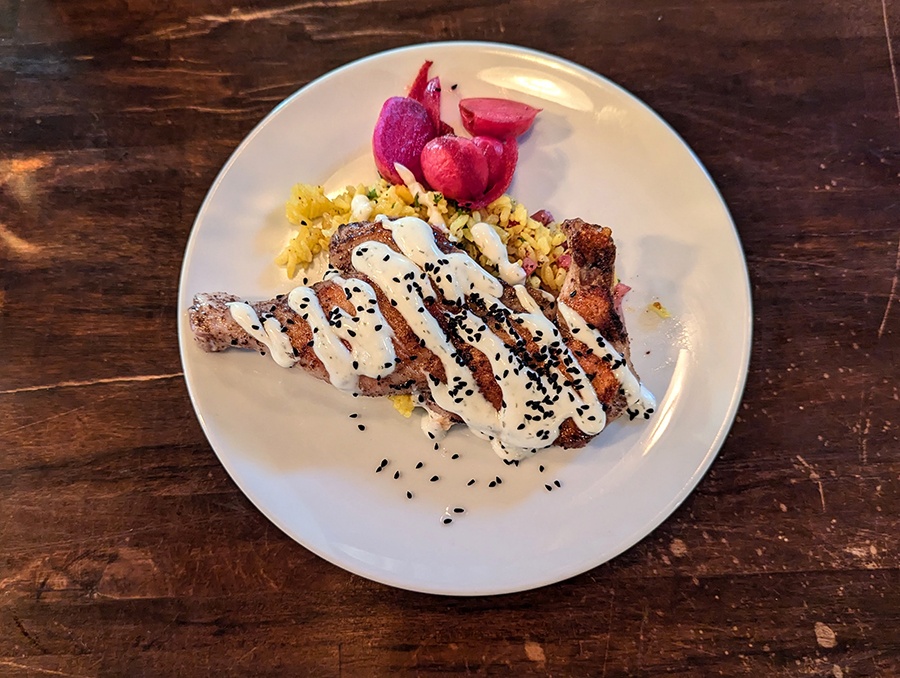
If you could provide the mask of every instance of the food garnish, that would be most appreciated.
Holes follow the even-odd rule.
[[[498,98],[463,98],[459,104],[463,126],[474,138],[458,136],[450,125],[440,119],[441,90],[439,77],[427,78],[432,62],[426,60],[413,82],[406,97],[395,96],[388,99],[383,106],[373,133],[373,150],[376,166],[381,176],[395,184],[405,183],[395,165],[402,165],[411,172],[417,181],[471,209],[480,209],[497,199],[508,189],[513,177],[518,158],[517,137],[529,130],[540,110],[524,103]]]
[[[458,103],[464,129],[474,136],[488,136],[503,140],[518,137],[525,133],[532,125],[536,116],[542,110],[523,103],[501,98],[465,98]]]

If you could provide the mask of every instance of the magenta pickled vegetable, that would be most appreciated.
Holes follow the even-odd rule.
[[[465,129],[473,135],[472,139],[456,136],[452,128],[441,119],[441,86],[439,77],[428,77],[432,61],[425,61],[420,68],[405,97],[392,97],[385,102],[373,133],[373,150],[379,174],[394,184],[404,183],[394,167],[398,162],[411,171],[417,181],[471,209],[481,209],[504,194],[512,181],[518,159],[517,137],[529,129],[540,109],[515,101],[497,98],[468,98],[460,101],[459,108]]]
[[[510,138],[502,142],[502,151],[494,173],[490,178],[488,187],[483,195],[475,199],[468,205],[473,209],[479,209],[489,204],[503,195],[510,186],[516,167],[518,159],[518,146],[515,138]]]
[[[462,203],[474,201],[482,197],[488,187],[489,173],[488,162],[481,150],[471,139],[449,135],[444,135],[433,139],[424,146],[421,155],[421,163],[426,182],[435,190],[443,193],[447,196]]]
[[[532,125],[537,114],[542,110],[526,104],[506,99],[496,98],[466,98],[459,101],[459,108],[464,128],[475,137],[481,135],[498,138],[502,140],[516,138],[526,132]]]
[[[406,97],[390,97],[384,104],[375,127],[372,141],[373,153],[377,170],[386,179],[395,184],[403,183],[394,166],[397,162],[409,169],[418,180],[422,181],[421,153],[427,142],[436,136],[436,130],[428,110],[419,102]]]
[[[427,59],[420,68],[415,79],[411,85],[408,92],[408,97],[422,103],[426,86],[429,80],[428,76],[430,67],[434,63]]]
[[[488,162],[489,174],[488,185],[492,186],[502,179],[504,174],[503,157],[504,150],[503,143],[499,140],[495,138],[483,136],[477,136],[472,139],[473,143],[480,149]]]

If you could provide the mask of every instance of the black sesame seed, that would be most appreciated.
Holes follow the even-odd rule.
[[[453,509],[454,514],[455,513],[460,514],[465,512],[465,509],[461,507],[457,507]]]
[[[358,413],[351,413],[349,416],[349,418],[356,418],[359,416]]]
[[[544,472],[545,468],[543,465],[540,465],[539,468],[539,472]]]
[[[475,479],[474,478],[467,482],[467,486],[470,486],[476,483]]]
[[[451,459],[455,460],[459,458],[460,455],[458,453],[454,453],[451,457]]]
[[[430,478],[430,482],[435,482],[439,480],[439,476],[435,475]]]
[[[547,491],[551,491],[553,490],[553,486],[548,484],[545,484],[545,489],[546,487]]]
[[[448,517],[444,517],[442,522],[443,522],[444,525],[452,523],[452,518]]]
[[[413,496],[412,492],[408,491],[407,490],[406,495],[408,499],[412,499]]]
[[[489,486],[490,487],[492,488],[496,486],[496,481],[490,481]]]
[[[423,462],[419,461],[416,465],[415,469],[420,469],[424,466]]]
[[[561,487],[561,484],[559,480],[554,480],[554,485],[556,485],[556,487]]]
[[[400,472],[396,470],[393,476],[394,479],[399,479],[400,476]]]
[[[497,484],[501,484],[503,482],[501,478],[498,475],[495,479]]]
[[[365,431],[366,428],[365,425],[361,424],[358,424],[358,429],[361,431]]]

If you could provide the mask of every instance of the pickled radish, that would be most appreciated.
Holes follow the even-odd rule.
[[[428,141],[435,137],[436,130],[428,110],[419,102],[407,97],[390,97],[384,104],[375,127],[372,140],[373,153],[377,170],[386,179],[395,184],[403,183],[394,166],[396,162],[408,168],[418,180],[422,182],[423,176],[420,158],[424,147]]]
[[[417,101],[423,104],[424,93],[429,80],[428,76],[430,67],[434,63],[427,59],[420,68],[415,79],[408,90],[408,97]]]
[[[473,209],[479,209],[489,204],[503,195],[510,186],[516,167],[518,159],[518,146],[515,138],[510,138],[502,142],[502,152],[494,175],[490,177],[489,184],[484,194],[473,200],[469,206]]]
[[[504,174],[503,159],[503,154],[504,150],[502,142],[495,138],[483,136],[476,136],[472,140],[475,145],[482,151],[488,163],[489,173],[488,185],[492,186],[498,182]]]
[[[485,135],[503,140],[520,136],[530,128],[541,109],[522,103],[506,99],[496,98],[466,98],[459,101],[459,108],[464,128],[474,136]]]
[[[421,153],[421,166],[425,179],[432,189],[443,193],[448,197],[463,203],[473,201],[482,197],[488,188],[489,172],[488,162],[481,150],[471,139],[449,135],[444,135],[433,139],[426,143]]]

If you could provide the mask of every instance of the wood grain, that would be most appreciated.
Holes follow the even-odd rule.
[[[900,86],[900,3],[876,0],[567,2],[527,0],[277,2],[106,0],[11,0],[0,7],[0,434],[0,675],[513,675],[608,676],[641,675],[900,676],[900,285]],[[715,464],[694,493],[657,531],[614,561],[566,582],[522,594],[474,599],[425,596],[374,584],[325,563],[285,537],[251,506],[222,469],[194,417],[181,374],[176,334],[177,285],[182,252],[204,193],[235,146],[276,103],[307,82],[351,60],[395,46],[448,38],[510,42],[555,53],[610,77],[654,107],[697,152],[731,209],[750,266],[755,322],[751,370],[738,418]]]

